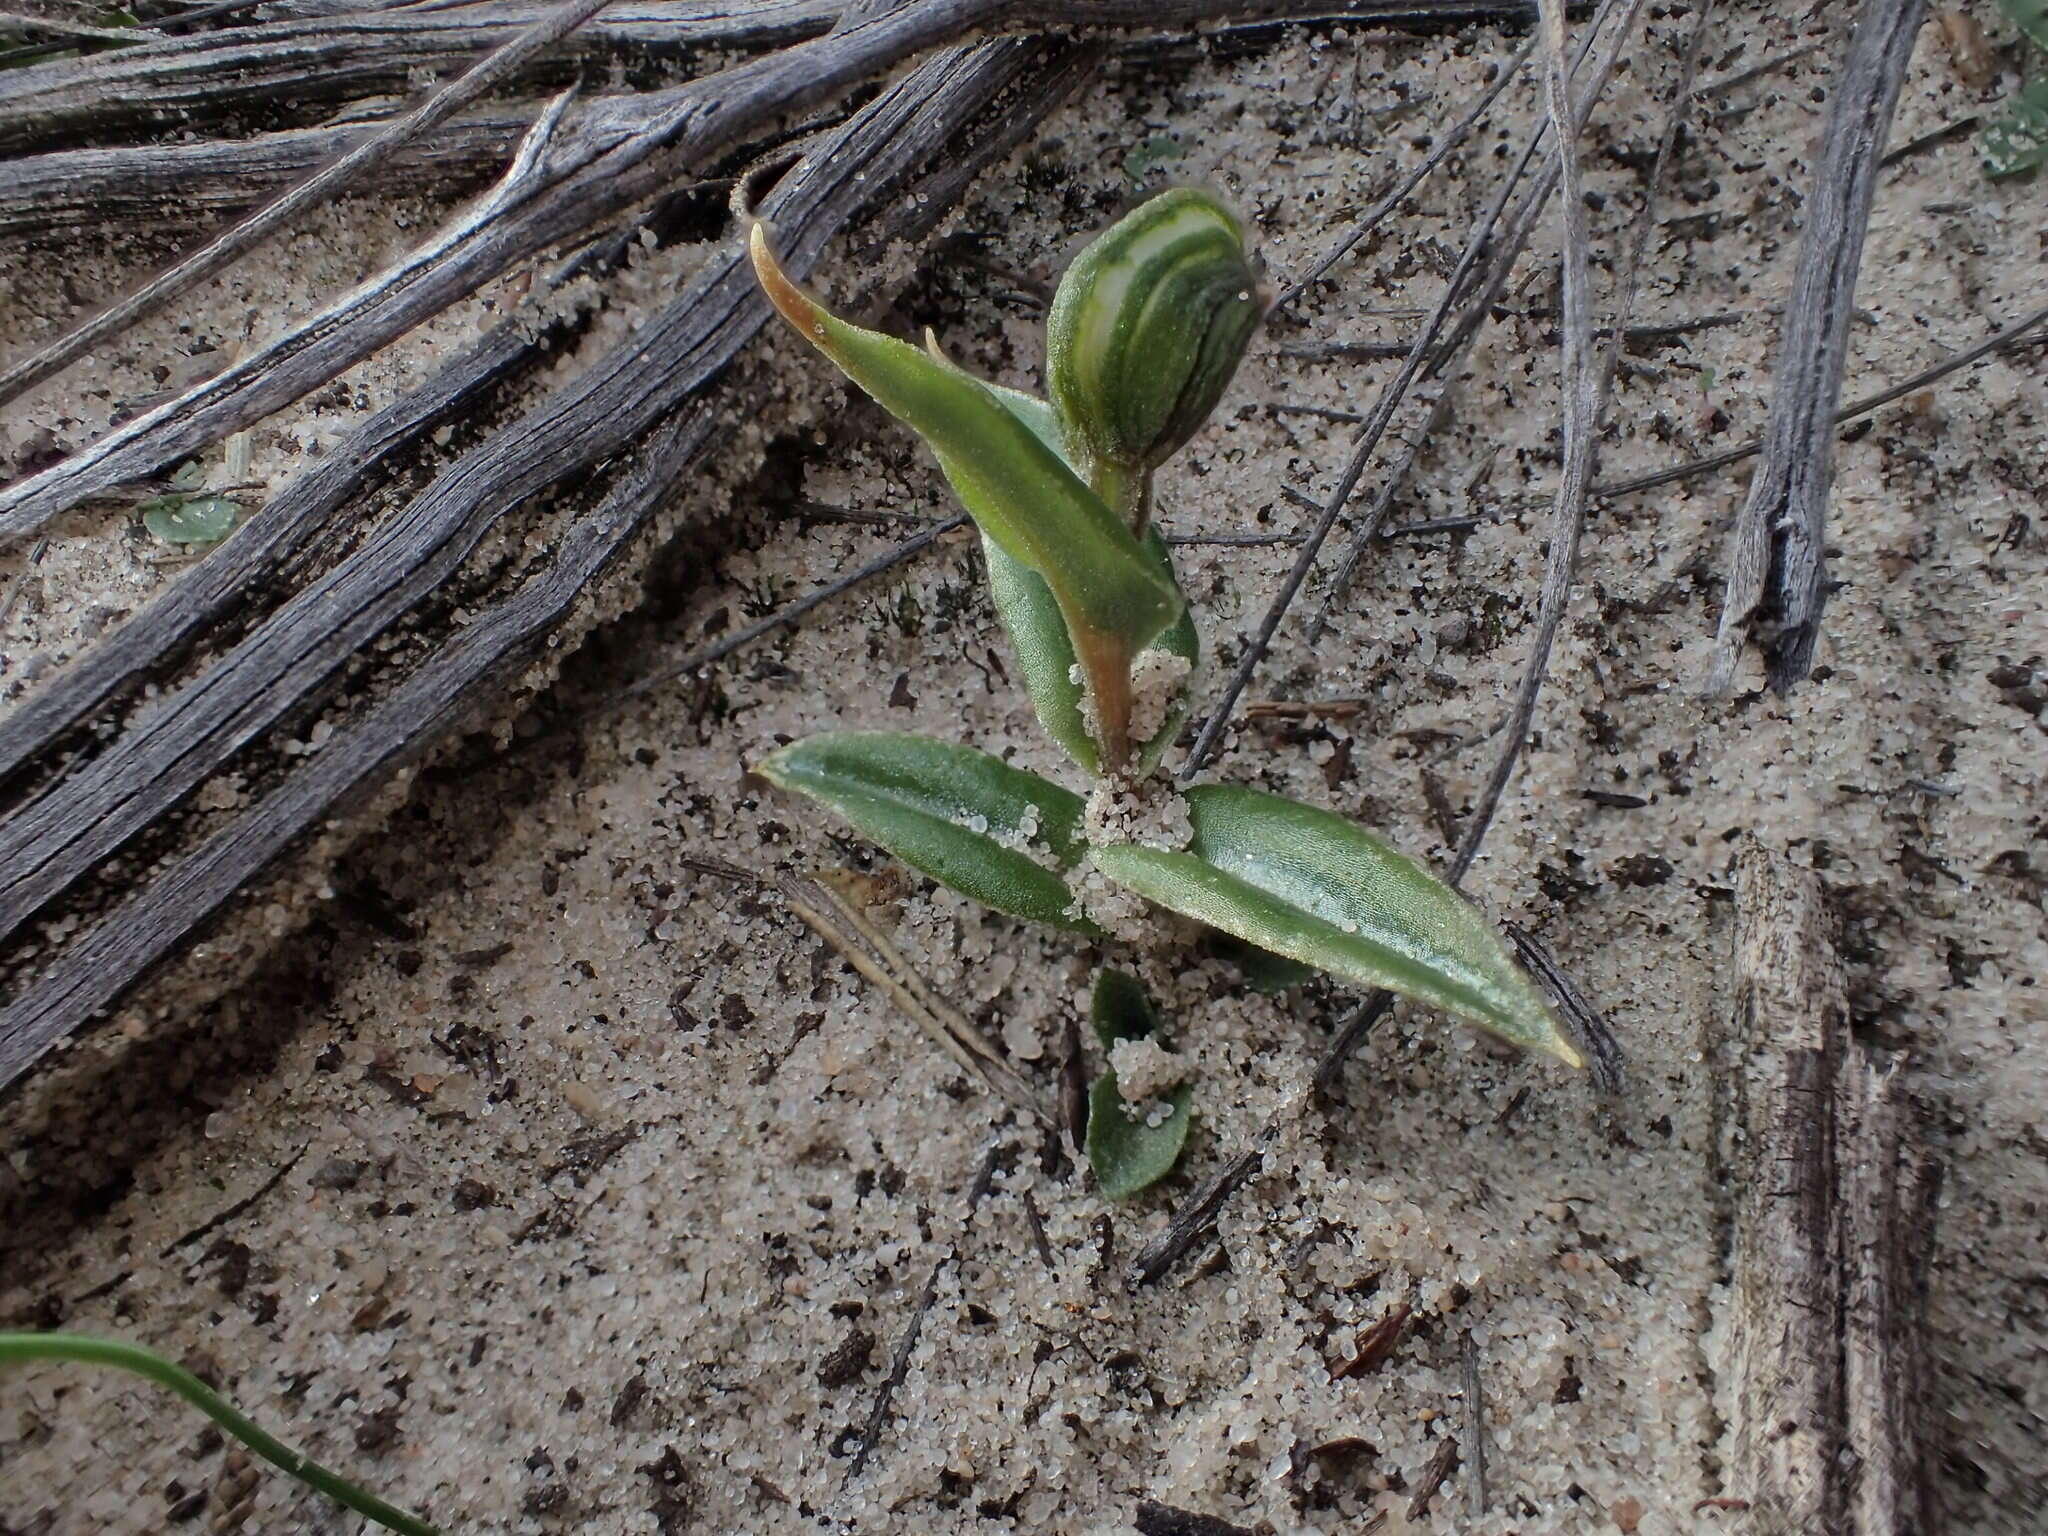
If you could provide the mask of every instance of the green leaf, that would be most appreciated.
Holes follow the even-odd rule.
[[[1072,930],[1093,933],[1060,872],[1072,868],[1085,850],[1080,831],[1083,801],[1068,790],[972,749],[898,733],[844,732],[809,737],[771,754],[755,770],[779,787],[803,794],[835,810],[862,835],[931,877],[1000,912]]]
[[[1100,772],[1100,754],[1088,730],[1083,705],[1084,688],[1075,674],[1076,654],[1060,607],[1043,579],[1007,554],[985,534],[982,545],[995,605],[1009,635],[1025,686],[1043,727],[1074,761],[1092,774]],[[1075,470],[1056,413],[1048,403],[1021,391],[991,384],[989,393]],[[1180,657],[1188,662],[1190,682],[1200,657],[1200,639],[1185,598],[1179,618],[1145,648]],[[1160,729],[1138,749],[1140,775],[1150,772],[1177,734],[1188,713],[1191,690],[1185,686]],[[1155,527],[1148,531],[1143,548],[1179,593],[1180,589],[1164,539]]]
[[[991,388],[949,362],[894,338],[848,324],[830,314],[782,274],[757,224],[751,250],[764,291],[791,324],[881,405],[924,437],[970,516],[990,539],[1045,580],[1070,624],[1118,641],[1127,658],[1174,622],[1184,607],[1178,588],[1161,575],[1130,532],[1059,454],[998,400]]]
[[[1180,144],[1170,136],[1156,134],[1147,138],[1125,154],[1123,169],[1126,178],[1134,184],[1140,183],[1150,174],[1182,158],[1184,152]]]
[[[2008,105],[2007,111],[1984,127],[1978,140],[1987,175],[1996,178],[2024,173],[2048,164],[2048,79],[2030,82]]]
[[[1186,792],[1194,834],[1188,852],[1127,844],[1094,848],[1091,859],[1112,879],[1152,901],[1275,953],[1363,985],[1384,988],[1435,1006],[1525,1048],[1545,1051],[1578,1068],[1584,1060],[1561,1032],[1545,995],[1518,965],[1494,928],[1474,906],[1420,865],[1340,816],[1238,786],[1208,785]]]
[[[170,495],[156,498],[143,506],[143,520],[146,528],[158,538],[177,544],[210,544],[225,538],[234,526],[241,507],[229,497]]]
[[[1129,1105],[1122,1099],[1113,1067],[1098,1078],[1091,1089],[1086,1152],[1100,1188],[1110,1199],[1125,1199],[1163,1178],[1173,1168],[1184,1148],[1191,1122],[1192,1085],[1184,1083],[1170,1091],[1164,1102],[1171,1111],[1156,1125],[1146,1123],[1156,1107]],[[1158,1029],[1157,1015],[1138,981],[1123,972],[1106,970],[1098,974],[1091,999],[1091,1022],[1105,1053],[1124,1040],[1148,1038]]]
[[[2039,48],[2048,49],[2048,0],[1999,0],[2000,8]]]
[[[1063,615],[1045,582],[984,537],[984,554],[995,607],[1010,637],[1023,682],[1043,727],[1076,763],[1091,773],[1100,773],[1100,754],[1088,731],[1083,705],[1084,690],[1075,673],[1076,655]],[[1160,728],[1137,749],[1139,775],[1150,772],[1178,734],[1190,708],[1191,690],[1185,682]],[[1188,662],[1190,684],[1200,658],[1200,639],[1190,611],[1185,606],[1176,622],[1144,649],[1176,656]],[[1167,546],[1156,528],[1148,530],[1144,548],[1179,590]]]
[[[1176,1085],[1165,1100],[1172,1113],[1155,1127],[1132,1115],[1121,1096],[1113,1073],[1104,1073],[1091,1088],[1086,1153],[1099,1186],[1108,1198],[1122,1200],[1135,1194],[1168,1175],[1182,1154],[1191,1125],[1192,1084]]]
[[[1317,968],[1260,948],[1220,931],[1211,931],[1210,946],[1220,956],[1238,967],[1246,985],[1256,994],[1275,994],[1302,983],[1317,973]]]
[[[1158,1017],[1140,983],[1122,971],[1106,970],[1098,974],[1091,997],[1091,1024],[1103,1049],[1107,1052],[1124,1039],[1144,1039],[1157,1029]]]

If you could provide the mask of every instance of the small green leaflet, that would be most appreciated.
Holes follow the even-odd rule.
[[[190,496],[175,494],[154,499],[143,506],[143,522],[148,531],[158,538],[175,544],[210,544],[225,538],[234,527],[240,510],[239,504],[226,496]]]
[[[1191,1122],[1192,1084],[1182,1083],[1171,1090],[1164,1103],[1169,1111],[1157,1124],[1149,1124],[1144,1107],[1125,1104],[1113,1069],[1104,1072],[1091,1088],[1086,1152],[1102,1193],[1113,1199],[1125,1199],[1163,1178],[1174,1166],[1184,1148]],[[1121,1041],[1151,1037],[1157,1028],[1157,1016],[1138,982],[1123,972],[1106,970],[1098,974],[1091,1001],[1091,1023],[1105,1053]]]
[[[1978,141],[1987,174],[1995,178],[2020,174],[2048,164],[2048,78],[2029,83],[2008,103],[2007,110],[1984,127]]]
[[[1079,829],[1083,808],[1080,796],[973,749],[899,733],[847,732],[813,736],[774,752],[755,770],[779,787],[803,794],[833,809],[864,836],[922,872],[998,912],[1090,934],[1094,926],[1077,914],[1075,898],[1059,872],[1073,867],[1084,850]]]
[[[1338,815],[1238,786],[1206,785],[1187,791],[1194,840],[1187,852],[1130,844],[1096,847],[1090,857],[1108,877],[1154,902],[1264,949],[1363,985],[1384,988],[1435,1006],[1524,1048],[1545,1051],[1578,1068],[1584,1060],[1562,1033],[1545,996],[1516,962],[1491,924],[1469,902],[1420,865]]]
[[[1999,0],[2000,9],[2040,48],[2048,50],[2048,0]]]

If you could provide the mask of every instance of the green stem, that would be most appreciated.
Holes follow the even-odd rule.
[[[1091,488],[1141,543],[1149,523],[1151,508],[1151,470],[1134,469],[1107,460],[1097,461],[1090,476]]]
[[[377,1498],[272,1438],[188,1371],[139,1346],[75,1334],[0,1332],[0,1366],[52,1359],[124,1369],[164,1387],[188,1401],[259,1456],[367,1518],[402,1536],[439,1536],[433,1526]]]

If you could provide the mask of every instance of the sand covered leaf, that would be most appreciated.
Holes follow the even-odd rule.
[[[1986,173],[1994,178],[2021,174],[2048,164],[2048,79],[2030,82],[2008,103],[2005,111],[1984,126],[1979,141]]]
[[[1136,1104],[1126,1101],[1113,1066],[1099,1077],[1091,1089],[1086,1150],[1090,1165],[1104,1194],[1113,1199],[1127,1199],[1171,1172],[1184,1149],[1191,1122],[1192,1085],[1181,1082],[1159,1098]],[[1091,1024],[1106,1053],[1121,1043],[1155,1038],[1159,1018],[1137,980],[1122,972],[1106,970],[1098,974],[1091,999]]]
[[[1084,849],[1079,832],[1083,801],[1067,789],[973,749],[900,733],[846,732],[813,736],[779,750],[757,765],[756,771],[781,788],[801,793],[833,809],[858,832],[915,868],[999,912],[1083,932],[1093,927],[1073,913],[1075,898],[1060,872],[1075,865]]]
[[[1207,785],[1186,792],[1194,838],[1185,852],[1134,844],[1095,847],[1090,857],[1109,878],[1159,904],[1264,949],[1349,980],[1426,1002],[1524,1048],[1547,1052],[1576,1067],[1584,1060],[1562,1033],[1545,995],[1517,963],[1494,927],[1470,902],[1413,860],[1338,815],[1238,786]]]

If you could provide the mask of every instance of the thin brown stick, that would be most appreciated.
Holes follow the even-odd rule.
[[[1832,417],[1836,429],[1928,386],[1995,353],[2024,340],[2048,323],[2048,306],[2044,306],[1997,330],[1988,338],[1879,391],[1840,406]],[[1762,451],[1763,439],[1753,439],[1723,452],[1616,481],[1596,484],[1590,494],[1597,499],[1620,497],[1674,483],[1735,464]]]
[[[1311,570],[1324,544],[1440,333],[1469,292],[1470,278],[1493,248],[1492,235],[1520,177],[1524,159],[1508,175],[1474,226],[1442,296],[1413,340],[1400,369],[1382,389],[1354,441],[1351,457],[1280,589],[1251,636],[1227,685],[1202,725],[1180,774],[1183,781],[1192,778],[1214,755],[1239,700],[1270,647],[1273,638]],[[1604,18],[1618,8],[1618,0],[1604,0],[1593,24],[1596,32]],[[1605,63],[1609,65],[1630,25],[1627,21],[1617,31]],[[1643,0],[1628,0],[1626,16],[1632,20]],[[1606,68],[1597,69],[1593,91],[1605,84]],[[1364,538],[1378,531],[1369,525]],[[1540,132],[1530,142],[1540,142]]]
[[[777,630],[794,626],[808,613],[918,555],[948,533],[968,523],[964,513],[935,522],[856,568],[756,621],[682,657],[645,674],[577,716],[579,720],[593,718],[675,680],[686,677]]]
[[[238,260],[311,208],[334,197],[394,152],[480,97],[601,10],[611,0],[563,0],[543,18],[434,93],[413,112],[381,130],[151,279],[129,296],[109,306],[0,373],[0,407]]]
[[[1498,71],[1492,82],[1468,107],[1464,114],[1433,143],[1429,154],[1382,199],[1359,218],[1330,251],[1280,294],[1268,311],[1268,317],[1289,306],[1335,266],[1405,200],[1426,177],[1466,139],[1527,61],[1534,46],[1533,41],[1524,43]]]

